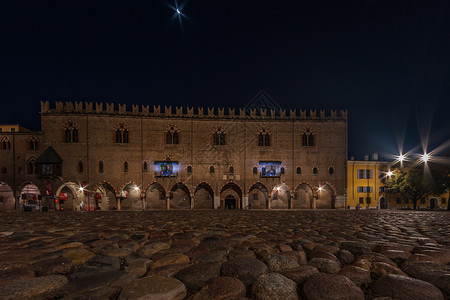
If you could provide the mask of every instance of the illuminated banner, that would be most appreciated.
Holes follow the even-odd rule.
[[[125,198],[128,196],[128,192],[126,191],[122,191],[121,196]]]

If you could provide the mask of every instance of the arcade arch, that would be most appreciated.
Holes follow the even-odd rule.
[[[102,210],[115,210],[119,207],[118,206],[116,195],[116,192],[113,186],[107,182],[103,182],[96,188],[93,201],[95,206],[95,209]]]
[[[164,188],[161,184],[154,182],[148,186],[145,196],[146,202],[146,209],[165,209],[167,208],[166,199],[166,192]]]
[[[240,209],[242,206],[242,191],[238,185],[232,182],[229,182],[222,187],[220,194],[220,205],[221,209]]]
[[[120,210],[142,210],[143,207],[142,202],[140,188],[133,182],[131,182],[127,184],[121,189],[120,202]]]
[[[268,191],[266,187],[262,183],[258,182],[251,186],[249,190],[248,195],[249,208],[252,209],[264,209],[268,208]]]
[[[335,208],[335,200],[336,196],[335,189],[329,184],[327,183],[322,186],[321,185],[321,189],[317,191],[316,209],[317,208],[322,209],[326,209]]]
[[[190,192],[188,187],[184,184],[180,182],[177,182],[172,188],[170,192],[170,209],[190,209],[191,201]]]
[[[270,208],[273,209],[286,209],[290,208],[290,204],[291,198],[290,188],[285,184],[283,183],[278,183],[272,190],[272,195],[270,203]]]
[[[205,182],[200,182],[202,183],[198,184],[195,190],[194,195],[194,209],[214,209],[214,193],[213,189],[209,184]]]
[[[293,200],[292,207],[294,209],[309,209],[314,208],[314,196],[313,191],[310,185],[306,183],[301,183],[296,187],[295,192],[295,196]]]

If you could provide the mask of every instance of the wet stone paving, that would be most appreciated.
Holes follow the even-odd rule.
[[[88,212],[0,213],[0,299],[280,299],[450,299],[450,212],[402,211],[345,211],[329,210],[299,211],[207,210],[201,211]]]

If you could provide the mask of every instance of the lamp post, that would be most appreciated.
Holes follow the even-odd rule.
[[[389,207],[389,201],[388,197],[389,187],[388,180],[392,178],[391,177],[393,174],[393,172],[389,170],[387,173],[386,179],[387,178],[385,187],[386,191],[385,189],[386,197],[386,202]]]

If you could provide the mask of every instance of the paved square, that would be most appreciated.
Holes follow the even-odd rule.
[[[338,211],[334,210],[294,211],[246,211],[206,210],[202,211],[87,212],[0,213],[0,298],[11,299],[41,298],[94,299],[133,299],[151,295],[162,299],[183,299],[193,295],[193,299],[220,299],[225,297],[263,299],[370,299],[384,296],[401,299],[448,299],[450,290],[450,214],[445,212],[401,211]]]

